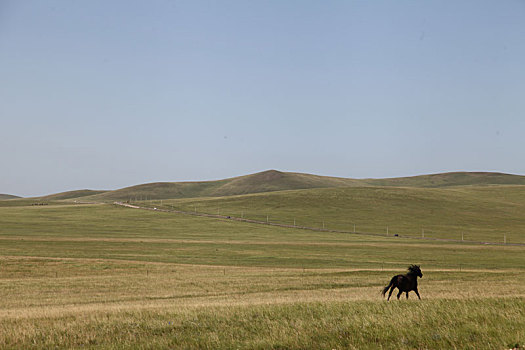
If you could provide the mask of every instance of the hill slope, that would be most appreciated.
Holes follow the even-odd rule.
[[[152,206],[160,208],[227,216],[284,224],[349,231],[355,231],[386,234],[387,230],[391,235],[396,233],[409,236],[459,239],[495,242],[502,242],[505,234],[508,242],[525,244],[525,185],[501,185],[499,186],[474,186],[435,188],[397,187],[349,187],[300,190],[262,193],[228,197],[181,199],[158,201],[138,203],[140,205]]]
[[[482,172],[452,172],[446,173],[397,178],[381,179],[368,179],[364,180],[367,184],[377,186],[419,187],[427,188],[436,187],[464,186],[483,185],[525,185],[525,176],[500,173]]]
[[[419,187],[423,188],[482,185],[525,185],[525,176],[496,173],[468,172],[459,172],[386,179],[356,179],[332,177],[298,173],[284,172],[270,170],[254,174],[216,181],[188,182],[167,182],[151,183],[128,187],[113,191],[109,191],[85,197],[86,200],[103,201],[138,199],[165,199],[211,197],[218,197],[256,193],[290,190],[319,188],[342,187],[392,186],[401,187]]]
[[[5,200],[21,198],[21,197],[13,195],[5,194],[0,194],[0,200]]]
[[[171,182],[151,183],[129,187],[88,197],[93,200],[126,200],[132,198],[164,199],[177,198],[212,197],[217,197],[276,191],[298,189],[320,188],[350,186],[359,186],[360,180],[349,179],[305,174],[281,172],[273,170],[269,170],[264,172],[222,180],[214,181],[192,182]]]
[[[35,199],[44,200],[64,200],[80,198],[101,194],[106,192],[108,191],[101,191],[89,190],[85,189],[87,190],[78,190],[63,192],[35,198]]]

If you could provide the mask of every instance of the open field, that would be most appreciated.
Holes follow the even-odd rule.
[[[524,247],[457,244],[446,242],[427,242],[390,236],[386,237],[320,232],[277,227],[177,214],[124,208],[111,205],[51,205],[40,207],[3,207],[0,229],[0,240],[3,254],[11,256],[34,256],[101,259],[139,260],[152,262],[231,266],[318,268],[336,267],[341,268],[403,268],[415,260],[429,267],[446,269],[475,268],[503,269],[518,268],[525,265]]]
[[[124,208],[112,205],[75,205],[63,202],[44,206],[0,206],[0,348],[144,348],[274,348],[287,349],[318,348],[335,349],[420,348],[503,349],[525,342],[525,247],[428,241],[400,238],[320,232],[161,212]],[[281,192],[280,200],[273,194],[228,198],[162,202],[162,206],[221,205],[220,210],[242,208],[238,201],[267,207],[275,201],[292,216],[312,215],[323,208],[335,189]],[[497,190],[487,187],[457,190],[457,198],[478,199],[480,211],[472,210],[472,216],[481,219],[501,202],[501,211],[495,211],[495,220],[518,234],[522,224],[518,212],[521,205],[520,188],[503,188],[498,198]],[[415,299],[387,302],[381,299],[380,292],[392,275],[403,272],[410,263],[421,264],[424,276],[420,283],[421,302]],[[370,197],[388,216],[389,191],[377,189],[380,200]],[[477,221],[452,216],[453,222],[474,233]],[[336,207],[347,202],[338,200],[332,206],[333,218],[341,216]],[[364,201],[355,191],[348,203]],[[446,210],[463,212],[464,200],[460,205]],[[450,193],[437,192],[433,199],[445,198]],[[437,203],[434,216],[445,215]],[[403,192],[407,198],[414,199],[414,192]]]
[[[72,348],[153,348],[164,347],[187,348],[394,348],[504,348],[525,338],[525,316],[523,310],[525,295],[525,282],[521,271],[441,271],[428,269],[421,283],[422,301],[397,301],[388,303],[380,299],[379,290],[394,271],[366,270],[260,268],[197,266],[74,259],[3,258],[1,262],[6,274],[1,278],[2,300],[0,344],[5,348],[49,348],[54,346]],[[26,271],[20,271],[17,266],[26,266]],[[50,270],[57,272],[58,277],[49,274]]]

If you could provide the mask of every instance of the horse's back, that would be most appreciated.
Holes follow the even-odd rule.
[[[417,287],[417,278],[414,279],[409,277],[408,275],[397,275],[397,282],[399,290],[408,291],[412,290]]]
[[[409,276],[401,274],[392,277],[391,282],[389,286],[392,286],[392,288],[397,288],[403,291],[410,290],[414,288],[414,286],[417,286],[417,282],[413,281]]]
[[[400,285],[404,283],[406,279],[406,277],[407,276],[399,274],[401,275],[397,275],[396,274],[395,279],[398,285]]]

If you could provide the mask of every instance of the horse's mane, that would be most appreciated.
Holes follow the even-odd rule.
[[[416,274],[419,272],[421,272],[420,267],[419,265],[411,265],[408,267],[408,271]]]

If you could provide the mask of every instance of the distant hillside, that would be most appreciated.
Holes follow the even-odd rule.
[[[438,187],[463,186],[486,185],[525,185],[525,176],[500,173],[482,172],[451,172],[446,173],[397,178],[383,179],[368,179],[364,180],[368,185],[379,186],[415,187],[421,187],[425,188]]]
[[[13,195],[5,194],[0,194],[0,200],[5,200],[21,198],[21,197]]]
[[[137,199],[166,199],[212,197],[218,197],[288,190],[339,187],[360,187],[381,186],[414,187],[428,188],[437,187],[486,185],[525,185],[525,176],[496,173],[468,172],[459,172],[386,179],[356,179],[332,177],[298,173],[282,172],[274,170],[270,170],[254,174],[216,181],[188,182],[171,182],[149,183],[91,195],[86,195],[85,200],[102,201]]]
[[[164,199],[179,198],[210,197],[217,197],[266,192],[297,189],[322,188],[332,187],[353,186],[359,185],[359,180],[303,174],[282,172],[273,170],[269,170],[264,172],[222,180],[198,182],[173,182],[151,183],[129,187],[88,197],[91,200],[126,200],[132,198]]]
[[[35,199],[44,200],[65,200],[78,198],[82,198],[87,196],[91,196],[105,193],[106,191],[84,190],[74,190],[76,191],[71,191],[54,194],[49,195],[35,198]]]

